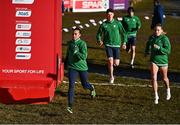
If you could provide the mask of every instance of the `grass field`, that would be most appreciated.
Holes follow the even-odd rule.
[[[180,99],[179,94],[179,88],[175,87],[176,86],[172,87],[172,93],[173,97],[170,101],[166,101],[164,93],[165,89],[161,87],[159,91],[160,91],[160,102],[157,106],[152,103],[152,95],[150,87],[116,86],[102,86],[96,85],[96,88],[98,96],[93,101],[90,97],[88,92],[82,89],[79,83],[76,86],[76,95],[74,109],[74,114],[68,114],[66,110],[67,92],[67,84],[63,84],[61,87],[61,91],[57,91],[54,100],[50,104],[46,105],[7,105],[9,106],[4,105],[0,105],[0,109],[1,123],[60,123],[73,124],[81,123],[108,124],[119,123],[124,124],[131,123],[163,123],[161,124],[170,123],[176,123],[176,124],[180,123],[179,108],[180,102],[177,100]],[[139,81],[134,81],[134,84],[147,83],[149,82]]]
[[[95,36],[99,25],[95,27],[90,24],[88,19],[94,19],[97,21],[104,19],[105,17],[104,13],[66,13],[63,17],[63,27],[70,28],[75,25],[73,20],[80,20],[82,24],[88,23],[92,26],[83,30],[83,39],[87,41],[88,49],[89,79],[95,86],[97,92],[97,96],[95,99],[91,99],[88,91],[84,90],[78,82],[75,89],[75,100],[73,109],[74,113],[70,114],[66,111],[67,101],[68,81],[65,75],[64,82],[57,89],[53,101],[46,105],[23,105],[25,104],[8,105],[0,104],[0,123],[6,123],[13,124],[11,123],[23,124],[28,123],[41,124],[45,123],[50,124],[83,124],[131,124],[136,123],[141,124],[180,124],[180,93],[179,95],[180,87],[180,64],[179,66],[180,58],[179,44],[180,42],[180,30],[177,29],[180,27],[180,17],[174,17],[170,15],[166,15],[166,21],[165,28],[171,41],[172,47],[172,53],[170,57],[169,68],[169,72],[171,83],[172,98],[169,102],[165,100],[165,88],[162,82],[159,81],[159,94],[160,98],[158,106],[153,103],[153,94],[149,79],[148,58],[144,58],[144,47],[149,35],[151,34],[150,25],[151,20],[145,20],[143,16],[151,16],[152,8],[152,0],[143,0],[143,3],[138,3],[135,7],[136,13],[141,19],[142,23],[142,27],[138,35],[137,52],[135,63],[137,67],[133,70],[129,70],[127,66],[129,62],[129,55],[123,51],[121,51],[121,63],[119,67],[115,72],[116,76],[115,85],[108,85],[108,77],[106,67],[106,61],[104,49],[97,46]],[[179,13],[178,7],[169,6],[176,0],[164,0],[161,2],[165,5],[168,14],[175,10]],[[66,42],[71,39],[71,32],[67,33],[63,32],[63,57],[65,57],[66,51]],[[125,15],[125,13],[121,11],[115,13],[117,17]]]

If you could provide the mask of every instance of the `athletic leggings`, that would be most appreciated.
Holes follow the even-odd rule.
[[[74,96],[74,92],[75,82],[78,75],[79,73],[81,83],[84,89],[89,89],[91,92],[93,89],[93,88],[91,84],[87,82],[88,78],[88,72],[86,71],[78,71],[73,69],[69,69],[68,72],[69,84],[68,99],[68,106],[72,106],[73,104]]]

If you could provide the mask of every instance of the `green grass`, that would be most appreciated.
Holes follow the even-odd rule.
[[[119,123],[124,124],[131,123],[150,123],[159,123],[166,124],[180,123],[179,108],[180,103],[178,100],[180,99],[178,86],[171,87],[172,93],[172,98],[169,102],[165,100],[165,88],[160,87],[159,90],[160,100],[158,105],[154,105],[153,103],[152,88],[148,87],[143,88],[130,86],[131,87],[123,86],[102,86],[96,85],[97,97],[92,100],[89,95],[89,91],[83,89],[80,84],[76,84],[76,92],[74,105],[73,109],[74,113],[69,115],[66,110],[67,100],[67,92],[68,88],[67,84],[62,84],[62,86],[56,91],[56,95],[51,103],[47,105],[25,105],[21,104],[11,105],[0,105],[0,117],[1,123],[15,123],[19,124],[32,123],[43,123],[51,124],[54,123],[78,124],[82,123],[107,124]],[[124,83],[128,84],[132,82],[137,85],[142,83],[148,85],[148,81],[136,80],[129,80]]]
[[[89,72],[89,82],[95,83],[95,87],[97,92],[97,97],[92,100],[89,95],[89,91],[84,90],[80,84],[76,84],[75,93],[75,100],[73,110],[75,114],[70,114],[66,111],[68,84],[64,83],[57,88],[53,101],[46,105],[23,105],[25,104],[8,105],[0,104],[0,123],[6,123],[13,124],[11,123],[24,124],[30,123],[39,124],[43,123],[52,124],[73,124],[87,123],[96,124],[100,123],[103,124],[129,124],[133,123],[154,124],[180,124],[180,96],[179,92],[180,88],[179,84],[171,82],[172,99],[169,101],[165,101],[165,88],[162,82],[158,81],[159,85],[159,94],[160,98],[158,106],[153,103],[153,94],[149,79],[136,78],[129,76],[117,75],[115,81],[115,85],[104,85],[101,83],[107,83],[109,80],[105,69],[103,73],[99,72],[101,68],[106,69],[106,59],[104,49],[97,46],[95,37],[98,26],[96,27],[86,28],[83,32],[82,40],[83,39],[87,41],[89,55],[87,60],[90,65],[89,70],[93,70],[95,72]],[[143,0],[143,3],[138,3],[135,7],[137,14],[142,20],[142,27],[138,35],[137,44],[136,67],[135,72],[149,73],[148,64],[148,58],[144,58],[143,54],[145,45],[145,43],[152,32],[150,29],[150,20],[145,20],[144,15],[150,16],[152,11],[152,0]],[[179,44],[180,38],[180,31],[176,28],[180,27],[180,18],[175,18],[168,15],[166,19],[165,29],[168,33],[172,46],[172,52],[169,64],[170,73],[176,72],[178,74],[174,77],[179,77],[180,69],[180,64],[179,66],[180,58]],[[96,19],[97,21],[101,20],[105,17],[104,13],[66,13],[63,19],[63,27],[73,27],[75,18],[79,20],[83,23],[89,23],[88,20],[92,18]],[[115,72],[124,72],[128,71],[131,72],[127,67],[130,57],[125,51],[121,51],[121,63],[119,69]],[[65,57],[66,51],[66,42],[71,39],[71,33],[67,33],[63,32],[63,57]],[[116,12],[116,16],[122,16],[126,14],[120,11]],[[162,0],[163,4],[171,2],[169,0]],[[172,6],[168,6],[169,10],[173,8]],[[64,80],[68,81],[67,77],[65,76]]]

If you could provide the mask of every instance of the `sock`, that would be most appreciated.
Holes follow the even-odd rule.
[[[159,99],[158,92],[155,92],[155,99]]]
[[[169,93],[170,92],[170,88],[167,88],[167,92]]]
[[[134,59],[132,59],[130,64],[133,65],[134,61]]]
[[[167,94],[170,94],[170,88],[167,88]]]
[[[171,97],[170,88],[167,88],[167,95],[166,100],[170,100]]]

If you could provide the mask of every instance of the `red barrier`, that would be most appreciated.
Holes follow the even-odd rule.
[[[47,103],[53,99],[54,93],[56,85],[63,79],[63,73],[64,69],[62,61],[62,43],[61,29],[62,25],[61,16],[61,0],[0,0],[0,102],[5,103]]]

